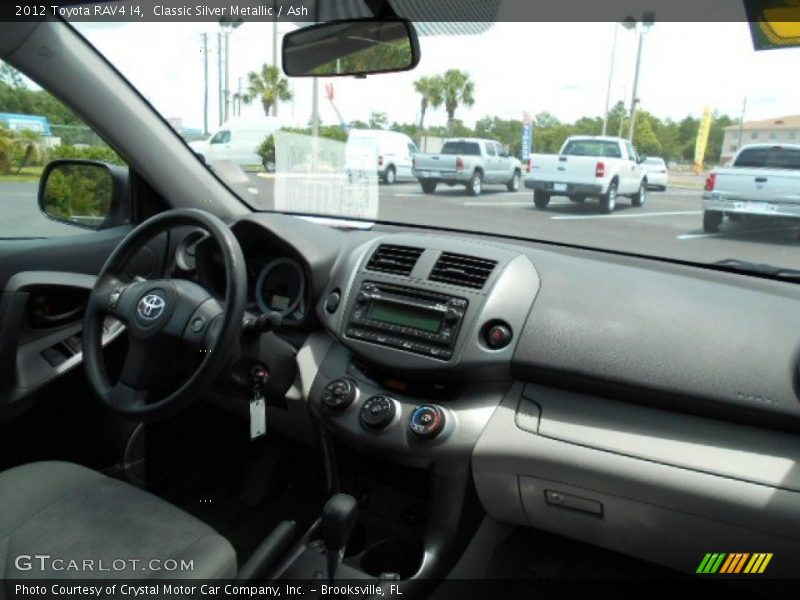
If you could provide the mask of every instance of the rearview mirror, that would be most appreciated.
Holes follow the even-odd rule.
[[[39,208],[48,218],[93,229],[98,229],[115,224],[115,217],[121,205],[119,201],[124,185],[125,175],[122,168],[95,161],[70,159],[52,161],[44,168],[40,181],[38,196]]]
[[[360,19],[323,23],[293,31],[283,37],[283,69],[288,76],[342,76],[346,75],[363,76],[368,74],[409,70],[417,65],[420,57],[418,39],[415,31],[410,22],[402,20],[385,20]]]

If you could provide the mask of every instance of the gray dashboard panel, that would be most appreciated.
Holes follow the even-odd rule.
[[[569,255],[535,251],[527,252],[540,274],[542,285],[514,355],[512,370],[518,379],[534,381],[542,371],[572,375],[591,381],[605,381],[661,393],[667,398],[684,397],[699,398],[747,408],[800,416],[800,403],[797,396],[797,367],[800,350],[800,287],[793,285],[648,261],[587,259]]]
[[[800,494],[794,489],[800,480],[800,447],[792,436],[690,416],[671,415],[653,408],[638,407],[586,395],[527,385],[520,397],[506,397],[484,430],[473,453],[473,472],[478,494],[488,513],[498,520],[550,530],[681,569],[696,568],[704,551],[752,551],[785,552],[784,556],[796,556],[800,549]],[[546,494],[554,492],[600,506],[600,514],[570,509],[548,502]],[[529,426],[537,413],[527,405],[533,404],[541,410],[538,427]],[[526,412],[525,429],[520,427],[519,412]]]

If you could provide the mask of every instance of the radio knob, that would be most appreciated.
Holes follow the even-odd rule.
[[[362,291],[360,292],[359,292],[356,298],[356,303],[360,305],[365,305],[370,300],[370,296],[367,292]]]
[[[417,407],[412,414],[409,423],[409,430],[416,436],[425,439],[430,439],[435,437],[443,430],[445,423],[445,414],[441,408],[432,404],[424,404]]]
[[[349,379],[341,378],[328,383],[323,390],[322,400],[325,405],[332,410],[337,411],[341,411],[347,408],[355,399],[357,389],[355,383]]]
[[[457,322],[461,314],[456,310],[452,308],[448,308],[444,314],[444,320],[449,323],[453,323]]]

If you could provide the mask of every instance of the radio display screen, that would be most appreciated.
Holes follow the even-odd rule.
[[[432,333],[440,333],[443,321],[443,315],[436,311],[427,310],[413,306],[382,302],[372,302],[369,308],[368,318],[375,321],[424,331]]]

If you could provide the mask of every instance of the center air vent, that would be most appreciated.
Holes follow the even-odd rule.
[[[482,288],[498,261],[447,252],[443,252],[432,269],[429,279],[435,281],[461,286],[479,289]]]
[[[380,245],[373,254],[366,267],[367,270],[401,275],[406,276],[410,275],[416,263],[423,251],[421,248],[391,245]]]

